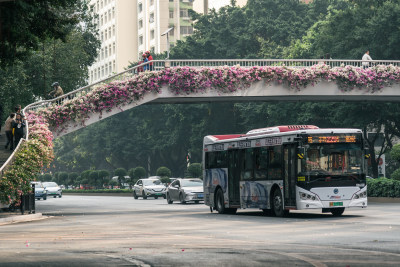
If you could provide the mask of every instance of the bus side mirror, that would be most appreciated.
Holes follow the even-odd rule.
[[[297,158],[300,159],[304,159],[305,153],[305,148],[301,147],[298,147],[297,150]]]

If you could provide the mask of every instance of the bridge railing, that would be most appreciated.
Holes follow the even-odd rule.
[[[346,66],[361,67],[363,66],[363,60],[321,59],[211,59],[201,60],[183,59],[181,60],[155,60],[141,64],[111,76],[58,97],[50,100],[45,100],[30,104],[25,109],[26,112],[43,108],[65,102],[79,96],[84,92],[88,92],[101,85],[116,80],[122,80],[127,79],[137,74],[142,71],[144,67],[148,67],[154,70],[161,70],[170,67],[192,67],[196,68],[207,67],[234,66],[246,67],[265,66],[283,66],[296,68],[309,67],[319,64],[326,64],[332,67]],[[400,61],[378,60],[368,62],[370,66],[377,65],[389,65],[400,66]]]

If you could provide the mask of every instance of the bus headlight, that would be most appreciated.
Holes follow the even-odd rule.
[[[303,200],[310,200],[315,201],[316,199],[317,198],[313,195],[308,194],[304,192],[299,192],[300,198]]]

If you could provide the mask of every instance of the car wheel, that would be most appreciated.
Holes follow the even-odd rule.
[[[167,202],[168,204],[172,204],[173,202],[171,199],[169,194],[167,194],[166,199],[167,197]]]
[[[283,205],[283,200],[281,192],[279,189],[275,189],[274,193],[273,194],[272,204],[273,206],[273,212],[276,217],[284,217],[288,212],[284,210]]]
[[[158,196],[154,196],[155,199],[158,199]]]
[[[342,215],[345,209],[346,208],[333,208],[329,210],[331,211],[329,212],[331,212],[333,216],[337,217]]]
[[[182,193],[181,192],[179,196],[180,202],[181,204],[185,204],[186,202],[184,198]]]
[[[138,197],[135,191],[133,191],[133,195],[134,199],[138,199]]]
[[[166,195],[164,193],[163,198],[166,199]]]
[[[196,199],[195,204],[199,204],[199,201],[197,200]]]
[[[52,197],[54,198],[58,197],[56,196],[56,195]]]
[[[47,196],[46,196],[42,198],[44,199],[42,200],[47,200]]]
[[[61,195],[60,193],[59,198],[62,198],[62,194]]]
[[[147,197],[143,189],[142,194],[143,199],[147,199]]]
[[[40,198],[35,199],[38,200],[40,200]]]

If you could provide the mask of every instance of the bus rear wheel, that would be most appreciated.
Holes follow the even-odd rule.
[[[225,208],[225,204],[223,191],[220,189],[219,188],[215,195],[215,202],[216,210],[217,210],[219,214],[235,214],[237,210],[236,208]]]
[[[331,212],[333,216],[337,217],[342,215],[345,209],[346,208],[333,208],[329,210],[331,211],[329,212]]]
[[[286,214],[287,216],[287,211],[284,210],[283,204],[283,200],[281,192],[279,189],[275,189],[274,194],[273,192],[272,206],[273,204],[272,210],[273,214],[277,217],[284,217]]]

